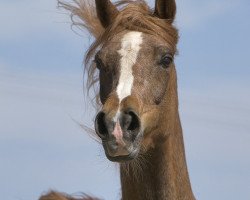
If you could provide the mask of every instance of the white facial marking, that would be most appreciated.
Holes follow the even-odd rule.
[[[123,37],[121,41],[121,49],[117,51],[121,56],[120,65],[121,67],[119,80],[117,88],[117,94],[120,102],[125,98],[131,94],[134,79],[133,74],[132,68],[134,64],[135,64],[138,56],[138,54],[141,48],[140,45],[141,45],[143,41],[142,34],[141,32],[132,31],[127,33],[123,36]],[[119,113],[119,108],[118,111]]]

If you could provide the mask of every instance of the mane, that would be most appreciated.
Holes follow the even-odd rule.
[[[39,200],[100,200],[100,199],[86,195],[87,194],[84,194],[80,196],[71,196],[64,193],[60,193],[55,191],[51,191],[46,195],[44,195],[39,198]]]
[[[91,88],[94,90],[94,99],[96,103],[97,108],[100,103],[98,85],[96,84],[99,80],[96,66],[94,62],[93,63],[93,58],[98,50],[111,38],[116,34],[125,30],[138,31],[159,37],[165,40],[170,47],[176,51],[176,46],[178,39],[178,32],[176,28],[172,25],[170,20],[160,19],[156,17],[153,11],[147,4],[144,0],[122,0],[115,3],[118,8],[120,12],[111,25],[106,29],[103,28],[97,16],[96,9],[93,0],[73,0],[73,3],[68,3],[58,0],[58,5],[71,12],[71,17],[73,26],[77,26],[81,28],[86,29],[96,38],[95,40],[89,48],[85,56],[85,64],[84,71],[87,75],[86,87],[88,90],[88,95]]]

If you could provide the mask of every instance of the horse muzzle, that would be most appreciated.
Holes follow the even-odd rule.
[[[109,160],[117,162],[122,162],[134,159],[138,155],[140,143],[141,135],[141,123],[140,119],[135,111],[130,109],[118,113],[114,116],[111,117],[103,111],[99,112],[96,117],[95,122],[95,129],[97,134],[102,140],[103,146],[105,150],[106,155]]]

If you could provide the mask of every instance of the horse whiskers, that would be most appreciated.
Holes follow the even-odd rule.
[[[138,181],[143,179],[143,173],[147,166],[150,165],[148,157],[149,156],[151,155],[148,153],[142,153],[144,148],[142,145],[141,149],[142,149],[136,158],[131,161],[124,163],[121,164],[121,167],[124,169],[127,176],[131,176],[137,180]]]
[[[84,130],[92,139],[99,143],[101,143],[101,142],[100,138],[96,135],[95,130],[84,124],[82,124],[76,120],[72,118],[71,118],[74,122]]]

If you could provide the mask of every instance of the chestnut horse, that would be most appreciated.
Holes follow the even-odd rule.
[[[72,15],[73,23],[87,29],[96,39],[87,53],[85,68],[88,73],[88,88],[99,84],[99,93],[96,97],[100,104],[100,111],[95,118],[95,130],[102,142],[106,156],[109,160],[120,164],[120,175],[123,200],[195,200],[191,187],[186,163],[182,131],[178,109],[177,80],[174,58],[177,51],[176,47],[178,40],[178,32],[173,23],[176,12],[176,5],[175,0],[155,0],[155,10],[150,9],[148,5],[142,0],[130,1],[121,1],[115,4],[108,0],[95,0],[95,4],[86,0],[74,0],[72,4],[59,1],[59,5],[70,11]],[[77,198],[54,192],[52,192],[40,198],[42,200],[76,200]],[[92,199],[86,196],[81,199]]]

